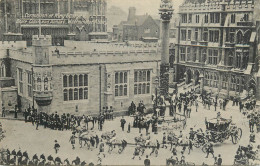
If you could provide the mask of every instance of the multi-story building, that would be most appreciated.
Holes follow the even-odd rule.
[[[256,60],[256,27],[254,19],[254,11],[255,5],[254,0],[218,0],[214,1],[210,0],[195,1],[187,0],[179,7],[179,14],[180,18],[178,28],[178,38],[176,46],[176,55],[174,61],[174,69],[175,73],[174,77],[176,82],[181,82],[185,81],[188,84],[198,85],[206,91],[210,91],[221,96],[227,97],[240,95],[244,97],[248,96],[249,92],[256,94],[258,99],[260,99],[260,93],[257,87],[257,80],[254,76],[256,69],[255,58]]]
[[[96,43],[84,41],[73,41],[65,40],[65,46],[51,46],[51,36],[41,36],[35,35],[32,40],[32,46],[26,46],[26,41],[8,42],[0,43],[0,62],[1,66],[0,71],[0,96],[3,96],[0,101],[4,100],[5,107],[8,108],[15,105],[6,101],[15,101],[17,96],[18,107],[23,111],[30,105],[40,110],[48,112],[54,112],[82,114],[98,114],[101,109],[105,106],[113,106],[115,112],[126,112],[132,100],[136,103],[143,101],[147,109],[152,106],[151,97],[154,92],[154,81],[159,69],[160,63],[160,49],[155,45],[143,47],[127,46],[123,44],[116,44]],[[8,96],[13,96],[13,98],[8,98]]]
[[[113,26],[113,40],[118,41],[135,41],[142,40],[146,41],[149,40],[154,41],[158,41],[158,40],[160,36],[160,26],[159,22],[154,20],[151,16],[147,14],[143,15],[136,15],[136,8],[134,7],[130,7],[127,21],[123,21],[118,25]]]
[[[64,40],[70,38],[70,39],[86,41],[86,40],[101,39],[106,39],[107,37],[106,30],[107,32],[107,25],[106,12],[107,4],[105,0],[43,0],[2,0],[0,5],[1,9],[1,19],[3,22],[1,29],[2,31],[1,37],[5,33],[6,36],[13,36],[10,32],[15,33],[22,33],[22,39],[27,41],[29,45],[31,45],[32,39],[32,35],[39,34],[40,28],[41,26],[41,35],[51,35],[52,39],[53,45],[64,45]],[[6,38],[3,40],[9,40]]]

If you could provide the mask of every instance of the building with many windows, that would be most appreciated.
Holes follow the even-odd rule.
[[[1,58],[0,56],[1,72],[0,83],[4,80],[9,79],[10,84],[6,87],[14,87],[10,93],[16,91],[18,95],[17,99],[18,107],[22,110],[33,105],[40,110],[48,112],[54,112],[82,114],[98,114],[100,110],[105,106],[113,106],[115,112],[123,112],[127,111],[131,101],[138,103],[142,100],[148,109],[152,105],[151,98],[154,90],[153,83],[157,74],[160,64],[160,53],[156,45],[152,45],[144,47],[127,46],[123,44],[113,44],[97,43],[82,41],[69,41],[65,40],[65,46],[51,46],[51,36],[41,36],[35,35],[32,40],[32,46],[26,46],[26,41],[8,42],[1,43]]]
[[[41,27],[41,35],[52,35],[52,45],[64,45],[64,40],[70,39],[80,41],[86,41],[100,39],[107,39],[107,21],[106,14],[107,4],[106,0],[2,0],[0,3],[0,20],[2,24],[0,26],[0,36],[1,40],[8,40],[12,41],[17,40],[26,40],[28,45],[32,45],[32,35],[38,35]]]
[[[257,57],[256,50],[256,21],[254,16],[255,8],[255,4],[254,0],[229,0],[225,1],[221,0],[214,1],[210,0],[195,1],[187,0],[179,7],[179,16],[180,16],[178,28],[179,34],[175,49],[176,51],[176,55],[174,61],[174,69],[175,73],[174,78],[176,82],[184,82],[189,85],[200,85],[201,89],[217,94],[224,97],[237,96],[239,95],[243,97],[247,97],[251,89],[258,99],[260,99],[260,93],[257,87],[257,79],[254,73],[258,72],[258,62],[255,61]]]

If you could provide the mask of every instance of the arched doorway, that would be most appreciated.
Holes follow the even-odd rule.
[[[200,74],[198,70],[195,70],[194,75],[195,86],[196,85],[200,84],[199,83],[199,76]]]
[[[191,78],[192,74],[190,69],[189,68],[186,72],[186,76],[185,80],[186,84],[190,84],[191,82]]]
[[[256,93],[256,83],[253,79],[249,81],[248,84],[248,96],[251,97],[255,95]]]
[[[240,29],[237,33],[237,44],[243,44],[244,43],[243,38],[243,34]]]

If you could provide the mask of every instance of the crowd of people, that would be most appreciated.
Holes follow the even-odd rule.
[[[87,163],[84,161],[83,161],[78,157],[71,161],[68,160],[68,158],[64,160],[63,160],[59,157],[54,158],[52,155],[46,156],[43,154],[42,153],[39,157],[37,154],[34,154],[30,159],[28,152],[26,151],[22,152],[19,148],[19,151],[16,152],[16,150],[11,151],[8,149],[1,149],[0,154],[1,155],[0,162],[1,165],[31,165],[40,166],[63,165],[72,165],[83,166],[87,165],[90,166],[94,166],[94,163],[92,162]]]
[[[249,160],[259,160],[260,158],[258,152],[260,148],[259,144],[258,147],[253,147],[252,143],[247,146],[239,146],[236,152],[236,154],[234,158],[234,164],[245,165],[249,165]]]

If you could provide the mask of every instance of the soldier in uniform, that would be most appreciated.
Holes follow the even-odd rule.
[[[55,151],[56,155],[57,154],[59,150],[60,146],[58,142],[57,141],[56,139],[55,141],[54,147]]]
[[[72,148],[74,151],[75,147],[75,138],[77,138],[75,135],[75,133],[73,133],[72,136],[71,136],[69,141],[71,142]]]
[[[105,158],[104,149],[104,144],[101,138],[99,149],[99,151],[98,155],[100,155],[102,153],[104,158]]]

